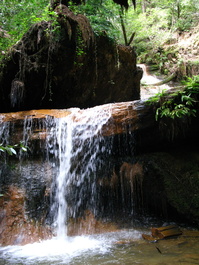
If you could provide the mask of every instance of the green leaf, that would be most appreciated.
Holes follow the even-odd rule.
[[[17,154],[16,150],[12,147],[10,147],[10,152],[11,150],[12,154],[16,154],[15,155]]]
[[[21,147],[21,149],[23,152],[27,152],[27,147]]]

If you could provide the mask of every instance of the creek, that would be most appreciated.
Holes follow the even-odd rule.
[[[165,84],[164,84],[157,86],[156,84],[161,81],[162,81],[162,78],[155,75],[153,75],[149,73],[147,65],[143,64],[138,64],[138,66],[142,68],[143,72],[143,75],[141,81],[141,99],[143,100],[148,99],[148,98],[153,96],[166,90],[171,89],[171,85]]]

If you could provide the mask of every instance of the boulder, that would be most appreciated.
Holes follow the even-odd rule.
[[[5,112],[46,108],[62,108],[76,107],[85,108],[107,103],[114,102],[128,101],[139,99],[140,95],[140,80],[142,76],[142,70],[136,66],[136,55],[134,49],[129,46],[118,45],[109,37],[103,32],[99,35],[95,35],[87,18],[80,14],[76,15],[64,5],[58,5],[55,9],[58,18],[52,18],[52,21],[43,21],[32,26],[17,44],[13,46],[10,53],[6,56],[1,65],[0,72],[0,112]]]

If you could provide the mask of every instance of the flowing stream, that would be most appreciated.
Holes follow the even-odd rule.
[[[199,237],[193,237],[189,238],[183,237],[155,242],[146,242],[142,237],[143,233],[150,234],[150,227],[154,222],[149,218],[144,221],[147,228],[143,225],[140,227],[128,229],[122,229],[115,232],[83,236],[67,236],[67,222],[70,217],[75,217],[79,211],[83,200],[83,193],[88,193],[91,206],[95,200],[92,200],[96,195],[95,181],[90,181],[91,177],[94,180],[96,171],[103,167],[103,158],[109,150],[109,146],[105,146],[104,139],[101,133],[103,126],[111,117],[111,111],[107,110],[102,113],[101,108],[96,107],[83,111],[76,109],[72,109],[70,115],[64,118],[55,119],[55,125],[50,128],[47,144],[49,153],[55,157],[57,162],[57,171],[56,178],[53,183],[53,188],[55,192],[51,210],[53,217],[53,222],[55,229],[55,237],[51,239],[22,246],[17,245],[4,247],[0,247],[0,265],[11,265],[15,264],[24,265],[39,264],[37,265],[62,264],[74,265],[121,264],[127,265],[134,264],[150,265],[161,264],[199,264]],[[78,193],[74,194],[75,207],[68,203],[67,197],[73,192],[74,185]],[[82,184],[84,182],[88,183],[88,187],[85,191]],[[9,129],[5,127],[3,135],[7,135]],[[26,122],[29,126],[30,131],[30,123]]]
[[[171,89],[171,86],[167,85],[169,84],[155,85],[158,83],[163,80],[158,77],[153,75],[152,75],[148,72],[147,67],[145,64],[138,64],[138,66],[142,68],[143,72],[143,76],[141,80],[141,99],[144,100],[157,94],[160,93],[165,90]]]

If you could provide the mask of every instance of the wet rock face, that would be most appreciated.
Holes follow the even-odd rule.
[[[50,229],[46,226],[42,226],[41,223],[36,223],[33,219],[27,218],[27,214],[25,204],[26,198],[25,191],[13,185],[11,185],[0,199],[0,206],[2,210],[0,212],[0,243],[3,245],[8,245],[12,244],[13,245],[24,244],[34,242],[42,239],[47,238],[51,235]]]
[[[27,163],[23,164],[23,170],[18,169],[20,166],[16,164],[16,161],[9,161],[9,166],[1,163],[0,168],[1,168],[0,177],[0,210],[0,244],[6,245],[11,244],[23,244],[37,241],[41,239],[48,238],[52,233],[48,225],[50,221],[50,202],[49,204],[50,193],[51,177],[53,176],[52,169],[47,165],[41,161],[34,161],[34,163]]]
[[[105,33],[100,36],[95,36],[87,18],[82,15],[75,15],[64,5],[59,6],[55,9],[58,15],[57,22],[53,24],[49,22],[43,22],[33,25],[20,41],[13,47],[10,57],[5,60],[1,69],[2,74],[0,78],[1,95],[0,102],[0,112],[7,112],[11,111],[44,108],[58,108],[79,107],[84,108],[106,103],[133,100],[139,98],[140,94],[139,88],[142,71],[136,67],[136,55],[133,48],[115,44],[114,41],[107,37]]]
[[[71,216],[68,225],[68,231],[69,235],[98,233],[117,230],[119,226],[123,226],[127,227],[140,218],[141,222],[144,216],[152,214],[161,217],[164,221],[171,220],[178,220],[182,222],[188,221],[193,224],[198,221],[199,212],[198,211],[199,195],[198,186],[198,152],[179,152],[161,152],[143,154],[138,156],[115,159],[108,159],[109,161],[97,175],[95,184],[97,193],[92,195],[92,200],[89,199],[89,193],[91,188],[88,183],[82,183],[83,187],[73,186],[69,195],[69,202],[74,208],[81,195],[81,211],[77,213],[75,218]],[[53,196],[52,183],[52,178],[54,174],[49,163],[35,162],[33,163],[24,164],[22,174],[17,177],[14,173],[16,169],[10,173],[4,169],[4,174],[7,175],[7,181],[1,182],[1,192],[4,195],[0,197],[0,241],[2,245],[15,244],[23,244],[37,241],[41,239],[45,239],[52,236],[53,232],[50,207],[52,203],[49,198]]]
[[[198,225],[199,215],[199,207],[198,209],[199,201],[199,187],[198,183],[199,179],[198,161],[199,161],[198,151],[196,147],[189,145],[184,145],[183,147],[173,148],[172,147],[162,152],[151,152],[136,156],[135,158],[135,162],[142,170],[138,176],[134,183],[135,190],[134,197],[135,208],[137,213],[147,214],[147,213],[156,215],[165,220],[172,220],[186,223],[187,222],[193,225]],[[129,171],[127,170],[127,176]]]

